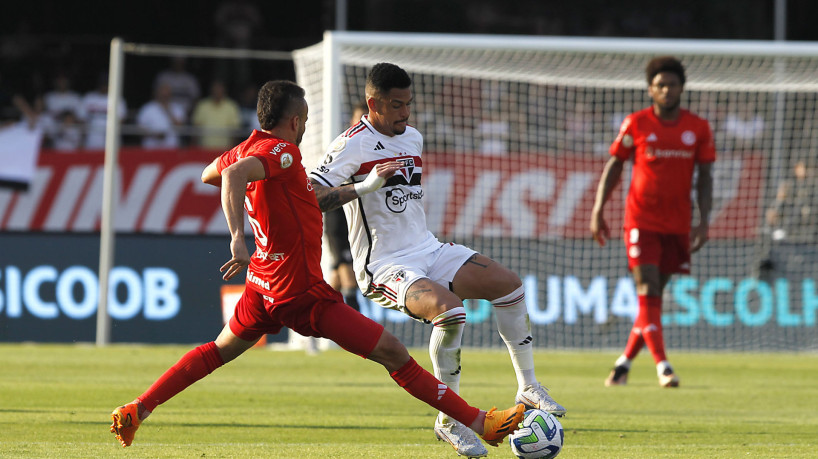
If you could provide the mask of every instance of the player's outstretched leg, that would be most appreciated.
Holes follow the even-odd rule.
[[[522,404],[516,404],[515,406],[499,412],[494,407],[486,413],[484,424],[484,431],[481,436],[486,443],[496,447],[501,443],[505,437],[512,433],[523,419],[526,407]]]
[[[148,413],[138,400],[135,401],[119,407],[114,410],[111,415],[112,419],[112,424],[109,430],[115,434],[116,439],[125,447],[130,446],[133,441],[136,431],[141,424],[143,418],[147,417]]]

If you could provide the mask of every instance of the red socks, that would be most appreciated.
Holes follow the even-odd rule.
[[[166,371],[150,388],[137,398],[148,411],[152,411],[159,405],[165,402],[195,382],[206,376],[225,363],[222,359],[214,342],[209,343],[199,346],[185,354],[180,360]]]
[[[625,349],[624,354],[630,361],[636,357],[643,345],[647,345],[656,363],[666,360],[666,356],[664,347],[662,323],[661,324],[662,301],[661,297],[655,296],[644,296],[640,295],[638,298],[639,304],[639,310]]]
[[[389,375],[411,395],[469,427],[479,415],[479,409],[471,406],[456,393],[419,365],[410,357],[409,361],[398,370]]]
[[[656,363],[666,360],[661,317],[662,313],[662,301],[661,297],[645,296],[639,296],[640,310],[637,322],[641,321],[640,325],[642,336]]]
[[[214,342],[209,342],[190,351],[164,373],[150,388],[137,398],[147,410],[152,412],[159,405],[165,402],[189,386],[212,372],[224,364]],[[479,414],[479,409],[471,406],[451,389],[425,370],[411,358],[403,367],[391,374],[392,378],[411,395],[468,426],[472,424]]]

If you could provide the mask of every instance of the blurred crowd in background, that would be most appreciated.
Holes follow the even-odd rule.
[[[336,7],[346,6],[346,28],[350,30],[543,35],[695,38],[772,39],[773,1],[767,0],[709,2],[694,0],[678,5],[661,5],[642,0],[630,2],[627,8],[600,0],[581,0],[568,5],[563,2],[524,0],[509,5],[485,0],[419,0],[410,3],[381,0],[306,0],[295,5],[244,0],[198,2],[195,9],[176,2],[149,2],[119,7],[36,0],[14,6],[19,10],[0,19],[0,124],[23,119],[44,129],[44,148],[63,151],[103,148],[107,98],[107,71],[110,39],[117,35],[131,42],[289,51],[319,42],[324,30],[336,28]],[[274,78],[295,78],[291,62],[149,58],[128,58],[121,114],[124,144],[155,148],[175,148],[189,146],[226,149],[255,126],[255,91],[264,81]],[[817,7],[790,0],[788,26],[790,39],[810,39],[811,28],[798,19]],[[564,127],[582,133],[589,116],[588,107],[578,107]],[[763,120],[742,120],[743,125],[760,131]]]

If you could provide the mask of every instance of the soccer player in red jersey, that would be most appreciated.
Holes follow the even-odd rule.
[[[320,265],[322,229],[322,218],[312,185],[307,178],[298,146],[305,130],[308,108],[302,88],[289,81],[270,81],[260,89],[258,101],[258,116],[262,130],[255,130],[249,138],[208,165],[202,175],[203,182],[221,187],[221,200],[231,237],[231,258],[220,268],[226,281],[247,268],[246,287],[229,322],[214,341],[197,347],[186,354],[136,400],[113,410],[111,431],[124,447],[130,445],[139,426],[156,407],[250,348],[265,334],[278,332],[285,326],[305,336],[327,337],[346,350],[383,365],[397,383],[413,396],[469,426],[488,443],[496,445],[522,420],[524,408],[521,404],[500,412],[480,410],[469,405],[452,390],[417,364],[400,341],[377,323],[345,304],[342,297],[324,281]],[[245,208],[255,236],[256,251],[251,256],[245,243],[243,217]]]
[[[633,174],[627,197],[624,224],[624,236],[629,266],[637,288],[639,309],[625,348],[605,382],[606,386],[626,384],[631,362],[645,344],[655,360],[660,386],[677,388],[679,381],[665,354],[661,317],[662,292],[673,273],[690,273],[690,254],[701,248],[708,238],[708,221],[712,200],[712,182],[711,167],[716,157],[711,129],[707,121],[679,106],[685,82],[685,69],[679,60],[669,55],[652,59],[646,66],[648,92],[653,101],[652,106],[626,116],[610,149],[611,157],[604,168],[597,190],[590,226],[594,238],[602,247],[611,234],[603,216],[603,208],[620,178],[624,161],[633,159]],[[698,224],[691,228],[692,206],[690,200],[694,169],[697,169],[696,192],[699,213]]]

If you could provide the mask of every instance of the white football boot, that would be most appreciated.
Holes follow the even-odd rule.
[[[454,448],[458,455],[470,458],[476,458],[488,456],[488,450],[472,430],[456,420],[450,418],[444,419],[442,423],[439,416],[435,423],[434,431],[438,440],[446,441]]]
[[[524,390],[518,393],[516,397],[516,402],[523,404],[529,409],[536,408],[547,412],[555,416],[561,417],[565,415],[567,410],[563,406],[558,403],[548,394],[547,389],[537,382],[536,384],[524,386]]]

